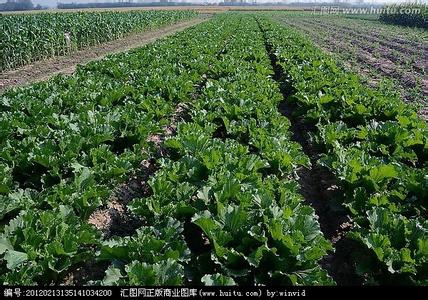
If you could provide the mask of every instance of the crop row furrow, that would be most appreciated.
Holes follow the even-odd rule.
[[[303,204],[295,174],[298,168],[309,163],[301,148],[290,139],[289,121],[278,112],[277,107],[282,98],[276,82],[272,80],[273,71],[264,44],[264,39],[255,21],[251,17],[237,16],[233,19],[223,18],[225,22],[235,33],[213,65],[212,73],[202,90],[200,99],[190,104],[190,120],[179,124],[176,136],[167,139],[164,144],[168,154],[160,163],[160,167],[150,182],[153,192],[152,196],[135,200],[130,203],[130,209],[146,223],[131,240],[134,246],[124,254],[124,248],[130,243],[128,238],[118,238],[108,242],[101,249],[100,257],[115,261],[120,259],[124,264],[109,267],[109,273],[122,275],[116,278],[116,284],[128,284],[147,283],[142,271],[155,270],[152,280],[159,284],[214,284],[218,285],[241,284],[332,284],[331,279],[317,262],[332,248],[322,235],[313,208]],[[163,281],[155,275],[159,267],[168,268],[170,276]]]
[[[204,81],[201,75],[209,73],[213,59],[222,48],[225,40],[231,33],[218,22],[205,24],[141,49],[118,55],[80,67],[72,77],[58,76],[49,81],[8,92],[1,97],[0,133],[1,137],[0,164],[0,210],[2,221],[9,224],[2,228],[0,253],[2,262],[2,282],[10,284],[40,284],[59,283],[67,272],[83,262],[94,258],[101,242],[101,232],[87,222],[89,216],[99,207],[108,200],[114,187],[128,180],[141,161],[150,158],[158,149],[155,141],[150,141],[150,137],[163,132],[174,116],[177,104],[188,102],[198,90],[199,84]],[[208,33],[210,37],[210,44],[204,43]]]
[[[284,74],[283,81],[294,89],[294,94],[287,99],[296,107],[295,114],[314,126],[314,141],[324,154],[317,163],[327,168],[336,176],[339,186],[343,192],[343,203],[348,209],[355,223],[354,229],[347,235],[366,247],[371,255],[362,255],[358,251],[354,251],[356,271],[368,281],[412,283],[423,284],[427,279],[426,267],[428,260],[428,232],[426,200],[428,196],[427,158],[428,152],[428,126],[414,111],[393,94],[366,88],[357,77],[338,68],[333,59],[324,54],[295,32],[264,18],[259,18],[272,49]]]

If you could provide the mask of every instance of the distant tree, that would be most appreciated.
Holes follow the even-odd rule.
[[[0,11],[14,11],[31,10],[35,7],[31,1],[32,0],[7,0],[7,2],[3,4],[0,4]]]

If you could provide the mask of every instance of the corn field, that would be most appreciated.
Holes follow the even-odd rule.
[[[402,25],[406,26],[415,27],[428,28],[428,6],[423,4],[405,4],[403,5],[393,5],[387,6],[385,11],[379,17],[381,21],[398,25]]]
[[[130,33],[144,31],[162,25],[171,24],[183,19],[187,19],[195,16],[196,12],[186,11],[137,11],[133,12],[87,12],[65,13],[50,13],[0,16],[0,71],[10,69],[30,63],[37,60],[49,58],[67,53],[104,42],[116,39]]]

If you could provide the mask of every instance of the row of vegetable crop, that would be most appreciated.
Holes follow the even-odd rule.
[[[196,17],[198,13],[191,11],[133,11],[129,12],[86,12],[64,13],[18,14],[0,16],[0,40],[2,41],[0,49],[0,71],[2,71],[24,65],[34,61],[68,53],[72,51],[119,38],[129,33],[145,31],[156,27],[175,23],[179,21]]]
[[[333,59],[314,47],[309,41],[292,30],[281,26],[263,17],[259,17],[259,21],[265,33],[284,75],[284,82],[294,91],[288,100],[296,106],[296,115],[303,118],[308,122],[316,125],[315,140],[324,152],[319,164],[328,168],[337,177],[344,195],[344,204],[349,210],[356,224],[349,236],[364,245],[374,255],[358,257],[356,271],[365,276],[368,282],[387,283],[395,282],[411,284],[428,284],[428,229],[427,212],[428,186],[428,124],[416,116],[415,112],[393,93],[389,94],[384,91],[373,90],[363,85],[357,76],[344,71],[337,66]]]
[[[332,280],[317,262],[331,249],[331,245],[323,236],[313,209],[304,204],[295,175],[297,168],[310,164],[299,145],[290,139],[289,120],[278,112],[277,107],[282,98],[278,85],[271,77],[273,72],[264,44],[264,38],[256,22],[252,17],[244,15],[219,17],[226,27],[232,30],[233,34],[218,57],[213,62],[197,98],[189,104],[189,120],[180,122],[176,136],[168,138],[164,144],[168,154],[159,161],[159,169],[149,183],[154,193],[150,197],[133,200],[130,205],[131,210],[149,225],[140,229],[136,236],[113,239],[102,245],[99,258],[116,261],[108,270],[109,276],[102,282],[112,284],[188,284],[297,285],[333,284]]]
[[[270,77],[273,73],[261,33],[254,19],[246,15],[230,17],[226,15],[134,52],[113,56],[78,69],[75,75],[69,77],[59,76],[47,82],[7,92],[1,99],[0,129],[1,141],[0,164],[1,188],[0,203],[2,223],[0,241],[0,278],[4,284],[42,284],[61,283],[68,274],[79,267],[110,264],[104,279],[90,278],[89,284],[257,284],[333,284],[332,280],[317,263],[332,247],[323,237],[313,209],[303,204],[295,174],[298,167],[310,163],[298,144],[290,141],[289,121],[278,113],[276,106],[282,98],[277,85]],[[133,200],[128,207],[142,222],[142,226],[131,236],[107,238],[87,222],[89,215],[107,200],[113,187],[126,180],[140,161],[154,155],[157,150],[147,139],[154,134],[161,134],[171,118],[178,103],[187,104],[189,119],[179,124],[177,135],[164,141],[167,155],[158,159],[159,169],[150,181],[152,196]]]
[[[81,67],[71,76],[57,76],[51,80],[23,88],[12,90],[2,95],[0,103],[0,216],[2,223],[0,240],[0,274],[3,284],[41,284],[60,283],[67,274],[86,262],[94,262],[102,241],[101,233],[87,222],[91,213],[108,200],[115,186],[126,181],[142,160],[147,158],[156,151],[155,145],[147,139],[152,135],[161,134],[173,115],[177,104],[188,101],[195,92],[203,74],[207,72],[213,58],[220,50],[231,31],[219,22],[207,23],[151,45],[131,52],[113,56]],[[206,43],[208,35],[210,43]]]

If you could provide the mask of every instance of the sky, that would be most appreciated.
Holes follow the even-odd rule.
[[[54,7],[56,6],[57,2],[57,0],[32,0],[33,4],[37,5],[38,4],[45,6]],[[100,2],[110,2],[113,0],[102,1],[104,0],[59,0],[59,2],[66,3],[73,3],[71,2],[77,3]],[[409,2],[408,0],[374,0],[375,3],[390,3]],[[212,3],[216,2],[220,2],[220,0],[186,0],[184,1],[195,3],[201,3],[208,2]],[[281,2],[281,0],[257,0],[257,3],[272,2]],[[0,4],[6,2],[6,0],[0,0]],[[370,0],[365,0],[365,2],[369,3],[372,1]],[[294,2],[294,0],[287,0],[287,2]],[[304,2],[306,1],[305,0],[299,0],[297,1]],[[428,3],[428,0],[424,0],[423,2]],[[317,2],[322,2],[322,0],[317,0]],[[176,2],[180,2],[182,0],[180,0]],[[324,1],[328,3],[328,0]]]

